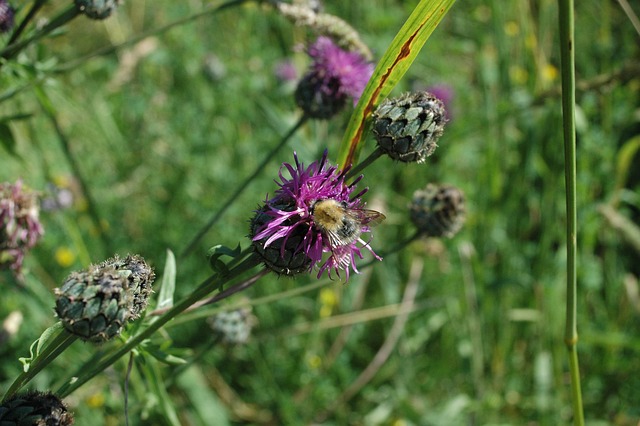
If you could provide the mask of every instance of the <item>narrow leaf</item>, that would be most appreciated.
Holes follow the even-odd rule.
[[[406,72],[417,56],[426,41],[456,0],[422,0],[416,7],[396,36],[376,67],[352,115],[341,145],[339,155],[339,163],[342,168],[355,163],[361,149],[363,138],[369,126],[369,118],[380,100],[384,99]]]
[[[157,308],[159,309],[173,307],[173,297],[175,289],[176,271],[176,264],[175,257],[172,251],[168,249],[167,254],[161,287],[158,300]]]

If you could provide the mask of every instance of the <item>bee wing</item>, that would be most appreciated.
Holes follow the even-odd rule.
[[[378,211],[366,209],[350,209],[345,212],[352,218],[362,225],[366,225],[371,227],[379,224],[386,219],[386,216]]]

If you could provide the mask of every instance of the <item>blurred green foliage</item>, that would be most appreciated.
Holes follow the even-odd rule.
[[[372,245],[383,252],[413,233],[406,210],[413,191],[435,181],[456,184],[466,193],[468,214],[464,230],[451,240],[420,240],[353,276],[348,285],[329,280],[316,287],[315,274],[292,279],[267,276],[248,292],[258,322],[251,342],[235,348],[216,344],[205,318],[221,307],[206,307],[175,320],[153,338],[193,363],[179,371],[146,355],[137,357],[130,381],[129,414],[131,424],[409,424],[567,424],[571,416],[564,334],[565,218],[556,4],[549,0],[513,2],[458,1],[434,33],[393,94],[445,83],[454,89],[451,120],[435,154],[423,165],[405,165],[382,158],[364,172],[369,206],[385,213],[388,221],[377,229]],[[292,99],[294,85],[277,80],[274,70],[279,62],[291,58],[302,74],[308,59],[295,47],[311,38],[267,7],[249,3],[153,35],[153,29],[199,12],[208,4],[199,1],[131,0],[103,23],[80,17],[0,68],[0,182],[21,179],[32,188],[45,191],[49,182],[68,188],[76,195],[72,208],[41,212],[47,235],[25,260],[25,284],[18,284],[9,273],[1,275],[0,321],[22,315],[19,328],[0,345],[0,391],[4,391],[21,369],[18,360],[43,330],[54,323],[52,291],[69,272],[115,254],[140,253],[161,273],[167,248],[179,254],[196,233],[301,115]],[[640,129],[639,35],[616,2],[585,1],[576,4],[576,48],[578,87],[579,346],[586,417],[594,424],[636,425],[640,414],[640,309],[638,252],[601,207],[607,205],[637,228],[640,217],[640,164],[635,146]],[[209,274],[205,252],[213,245],[247,246],[248,221],[259,202],[274,191],[279,162],[291,161],[293,149],[306,164],[317,159],[326,147],[334,160],[349,117],[348,111],[329,122],[310,122],[234,204],[189,257],[178,258],[176,297],[184,296]],[[325,10],[350,22],[377,56],[384,51],[417,2],[395,0],[325,1]],[[66,398],[80,425],[123,424],[125,359]],[[344,396],[390,336],[406,286],[417,278],[419,285],[413,308],[389,355],[362,388]],[[40,390],[55,386],[73,368],[108,347],[77,343],[33,382]],[[65,139],[86,180],[105,234],[101,237],[61,143]],[[77,62],[101,48],[121,44],[148,30],[152,35],[138,42]],[[47,3],[40,14],[51,17],[60,6]],[[363,154],[375,148],[370,137]]]

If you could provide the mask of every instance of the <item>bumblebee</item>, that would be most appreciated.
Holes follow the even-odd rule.
[[[363,226],[374,226],[383,221],[386,217],[381,213],[373,210],[353,208],[349,208],[346,202],[342,202],[332,199],[322,199],[312,203],[310,210],[313,221],[315,225],[327,238],[331,247],[336,247],[349,245],[358,239],[362,231]]]

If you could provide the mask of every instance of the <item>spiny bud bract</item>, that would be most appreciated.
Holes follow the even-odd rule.
[[[108,18],[121,2],[121,0],[74,0],[77,10],[92,19],[101,20]]]
[[[410,219],[422,234],[433,237],[451,237],[457,233],[461,228],[465,219],[465,202],[463,192],[455,186],[447,185],[428,184],[424,189],[415,191],[410,207]]]
[[[438,140],[442,134],[446,120],[446,113],[443,102],[428,92],[406,94],[396,98],[386,100],[380,104],[373,114],[373,132],[380,148],[392,158],[404,162],[416,162],[421,163],[436,150]]]
[[[72,413],[68,411],[63,402],[56,396],[49,392],[41,392],[35,391],[30,393],[16,395],[3,402],[0,406],[0,425],[5,426],[66,426],[71,425],[75,422]]]
[[[153,292],[152,285],[155,279],[155,274],[153,270],[140,255],[128,255],[123,259],[116,256],[107,260],[100,265],[100,267],[112,267],[121,272],[125,273],[129,283],[129,288],[133,296],[133,301],[131,309],[131,320],[136,320],[147,307],[149,295]]]
[[[71,273],[60,288],[55,291],[57,297],[55,310],[66,330],[86,341],[99,342],[107,341],[120,334],[126,322],[130,319],[133,302],[132,294],[128,290],[129,285],[126,275],[113,268],[102,268],[92,265],[87,270]]]

